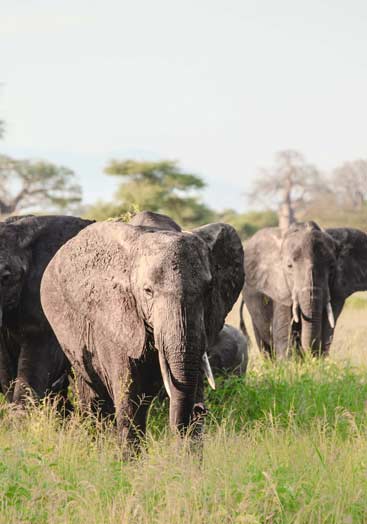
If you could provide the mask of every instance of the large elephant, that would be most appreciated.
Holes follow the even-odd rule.
[[[259,347],[272,356],[284,357],[293,346],[306,350],[312,348],[313,353],[327,355],[331,344],[336,321],[342,310],[346,298],[354,292],[367,289],[367,235],[360,230],[349,228],[321,229],[314,221],[292,225],[288,230],[282,232],[279,228],[268,228],[258,231],[246,244],[245,270],[246,276],[244,298],[252,320],[255,334]]]
[[[46,315],[60,343],[85,387],[90,388],[93,399],[113,406],[121,439],[135,440],[137,435],[145,432],[147,410],[151,399],[157,394],[163,382],[170,397],[170,425],[183,432],[203,409],[203,368],[211,379],[206,349],[222,328],[225,318],[241,291],[244,279],[243,262],[243,249],[239,237],[231,226],[219,223],[205,226],[185,233],[170,219],[161,215],[143,212],[135,217],[130,224],[114,221],[98,223],[87,228],[59,250],[45,272],[41,289],[42,304]],[[149,225],[144,225],[149,218]]]
[[[19,216],[10,218],[0,223],[0,382],[1,390],[9,401],[19,402],[24,400],[25,394],[32,392],[37,397],[43,397],[47,392],[63,390],[66,394],[67,384],[67,374],[70,366],[57,341],[44,315],[40,301],[40,285],[42,275],[48,263],[60,247],[68,240],[93,222],[74,217],[62,216],[23,217]]]

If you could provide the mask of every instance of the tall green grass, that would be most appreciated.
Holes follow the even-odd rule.
[[[130,523],[209,524],[320,523],[367,523],[367,375],[365,369],[329,361],[288,362],[274,365],[257,358],[246,378],[219,378],[217,391],[208,393],[208,406],[210,410],[206,427],[202,460],[167,431],[167,405],[156,402],[150,413],[148,434],[140,456],[128,462],[122,461],[114,427],[103,427],[93,419],[81,419],[77,412],[65,420],[61,419],[47,402],[22,414],[3,404],[0,411],[0,523]]]
[[[245,379],[236,377],[217,379],[217,391],[207,391],[207,403],[210,413],[207,417],[202,460],[167,431],[167,402],[154,401],[149,417],[149,431],[140,456],[128,462],[122,461],[115,428],[103,426],[96,420],[81,418],[77,411],[65,420],[59,417],[52,405],[46,402],[21,413],[4,404],[0,404],[0,524],[24,523],[161,524],[367,524],[367,329],[363,295],[349,302],[338,322],[331,358],[318,361],[310,359],[272,364],[260,357],[254,344],[251,349],[249,371]],[[228,320],[238,326],[238,311],[236,307]],[[246,315],[247,325],[251,334],[251,325]]]
[[[251,430],[259,422],[263,422],[269,419],[276,420],[278,425],[287,427],[290,420],[299,427],[307,429],[318,419],[322,419],[331,424],[342,423],[338,416],[340,409],[347,409],[358,424],[365,421],[365,410],[367,399],[367,374],[365,369],[352,367],[328,360],[322,362],[307,357],[305,361],[290,361],[274,364],[268,361],[258,360],[247,374],[246,378],[230,376],[216,378],[217,389],[215,391],[208,389],[207,394],[210,415],[207,425],[216,427],[223,424],[238,431],[245,428]],[[168,399],[164,407],[157,402],[152,414],[155,427],[163,427],[167,419]]]

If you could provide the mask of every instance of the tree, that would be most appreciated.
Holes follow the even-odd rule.
[[[306,162],[304,158],[299,152],[292,150],[287,150],[276,153],[275,162],[275,166],[269,169],[261,169],[251,191],[248,196],[253,201],[260,201],[266,198],[271,199],[272,203],[276,205],[278,210],[279,226],[282,228],[286,228],[296,220],[296,214],[304,209],[317,192],[327,192],[327,186],[320,173],[315,166]]]
[[[134,209],[130,208],[128,209],[124,209],[120,206],[115,203],[111,202],[106,202],[99,200],[91,205],[85,207],[82,213],[83,217],[94,220],[101,221],[111,218],[119,217],[120,218],[130,211],[134,212]],[[137,207],[135,211],[138,211]]]
[[[182,171],[177,162],[165,160],[155,162],[128,160],[113,160],[105,167],[105,173],[112,176],[120,176],[123,180],[115,194],[115,201],[110,204],[101,203],[89,209],[88,215],[100,218],[107,218],[104,213],[113,213],[108,216],[120,216],[133,208],[141,210],[148,210],[167,214],[183,226],[189,227],[212,221],[214,214],[199,198],[198,191],[205,187],[205,183],[199,176]]]
[[[58,166],[46,161],[16,160],[8,156],[0,155],[0,215],[8,215],[20,210],[46,207],[63,211],[71,205],[81,203],[81,186],[76,182],[74,172],[66,167]]]
[[[351,162],[346,162],[342,165],[334,170],[332,174],[332,186],[337,195],[338,200],[340,205],[347,208],[359,210],[362,210],[367,196],[367,161],[363,159],[359,159]]]
[[[346,162],[332,171],[329,177],[329,189],[328,194],[315,195],[313,202],[310,202],[302,217],[305,220],[314,219],[324,227],[332,227],[345,226],[365,229],[365,225],[367,220],[367,161],[362,159]]]

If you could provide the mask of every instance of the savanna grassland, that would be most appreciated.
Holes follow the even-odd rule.
[[[45,523],[218,524],[333,523],[338,524],[367,523],[367,306],[363,296],[354,296],[339,319],[332,355],[329,359],[316,361],[309,358],[303,363],[295,361],[274,365],[261,359],[253,344],[249,371],[246,378],[218,379],[216,391],[208,393],[209,409],[202,462],[166,430],[167,405],[154,404],[150,416],[149,431],[143,451],[138,459],[122,462],[114,429],[104,427],[90,419],[82,419],[77,411],[67,420],[60,419],[51,405],[36,406],[21,415],[2,403],[0,410],[0,523]],[[239,323],[236,309],[228,320],[235,325]]]

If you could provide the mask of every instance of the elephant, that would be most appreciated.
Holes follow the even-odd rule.
[[[246,244],[245,268],[246,278],[243,295],[251,317],[258,346],[269,356],[282,358],[286,357],[295,346],[302,353],[310,348],[313,355],[328,356],[332,340],[336,322],[343,308],[346,299],[353,292],[367,290],[367,235],[358,229],[348,228],[337,228],[321,229],[314,221],[292,224],[286,231],[273,227],[265,228],[257,232]]]
[[[40,299],[40,287],[42,275],[48,263],[60,247],[83,228],[93,222],[70,216],[38,216],[13,216],[0,223],[0,388],[8,401],[23,403],[27,394],[32,393],[35,398],[42,398],[48,393],[62,392],[66,396],[70,364],[62,351],[42,310]]]
[[[201,425],[205,411],[203,395],[203,372],[207,375],[211,385],[215,386],[206,351],[222,328],[226,317],[240,293],[244,282],[243,251],[241,242],[234,228],[226,224],[214,223],[186,232],[165,216],[149,212],[141,212],[128,224],[118,221],[108,221],[94,224],[86,228],[59,250],[45,271],[41,286],[41,297],[43,308],[62,348],[68,357],[83,386],[83,392],[90,390],[89,398],[98,406],[107,406],[106,412],[113,410],[119,436],[122,443],[139,445],[140,437],[145,434],[147,412],[150,402],[164,384],[170,399],[169,418],[171,427],[182,436],[199,419],[197,426]]]
[[[166,215],[149,211],[143,211],[134,215],[129,222],[131,224],[137,226],[149,226],[160,229],[167,230],[171,230],[181,232],[182,228],[170,217]]]
[[[208,347],[208,353],[209,361],[215,375],[225,373],[229,373],[237,375],[243,375],[246,373],[248,362],[248,340],[241,331],[230,325],[225,324],[212,345]]]

